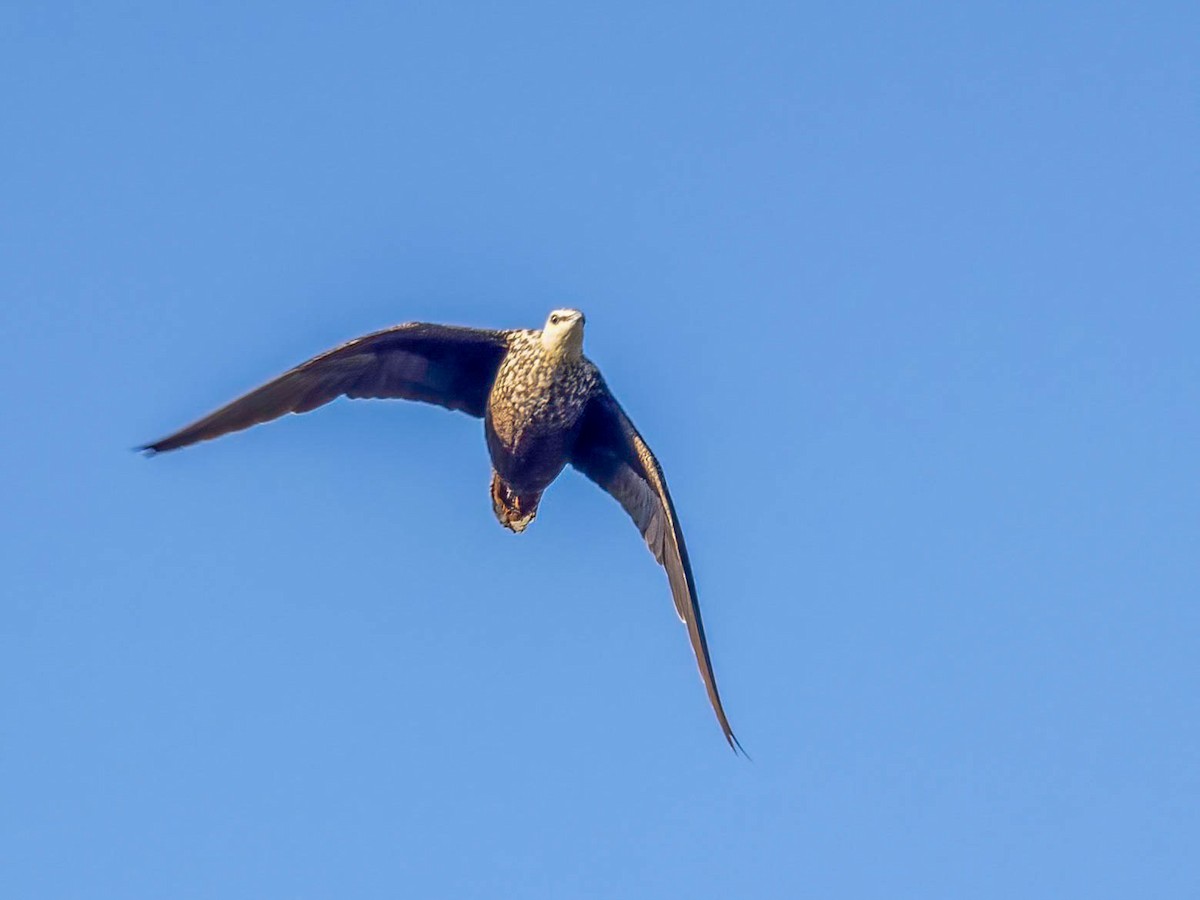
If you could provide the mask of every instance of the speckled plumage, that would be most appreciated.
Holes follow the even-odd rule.
[[[568,428],[576,423],[599,379],[597,369],[586,357],[570,358],[548,352],[541,346],[541,331],[522,330],[508,332],[509,349],[500,366],[489,397],[489,419],[497,433],[506,444],[518,444],[523,433]]]
[[[654,556],[667,572],[675,607],[685,625],[711,705],[729,744],[740,751],[718,695],[684,538],[659,463],[607,387],[596,366],[582,354],[584,314],[570,309],[552,311],[543,329],[496,331],[420,323],[401,325],[355,339],[310,360],[175,433],[142,448],[149,453],[169,451],[296,412],[306,412],[339,397],[416,399],[484,418],[486,441],[493,466],[491,497],[496,518],[506,527],[521,533],[535,517],[542,494],[568,463],[613,496],[636,524]]]
[[[600,380],[595,366],[582,355],[551,351],[544,346],[541,331],[509,331],[509,350],[500,365],[489,395],[484,431],[494,468],[492,491],[495,512],[500,522],[513,531],[523,531],[534,518],[542,492],[565,467],[589,399]]]

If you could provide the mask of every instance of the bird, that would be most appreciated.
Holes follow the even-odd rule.
[[[693,572],[675,508],[660,464],[606,384],[597,366],[582,353],[586,316],[576,308],[551,310],[542,329],[495,330],[419,322],[401,324],[361,336],[316,356],[176,432],[139,448],[149,456],[171,451],[295,413],[305,413],[341,397],[416,400],[483,418],[486,444],[492,465],[491,498],[495,516],[505,528],[521,534],[535,518],[544,492],[569,464],[617,500],[639,529],[655,559],[665,569],[678,618],[684,623],[707,696],[727,743],[737,753],[744,753],[725,714],[717,686],[700,611]]]

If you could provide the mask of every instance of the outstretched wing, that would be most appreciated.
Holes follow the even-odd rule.
[[[482,418],[491,386],[508,346],[507,332],[410,322],[358,338],[311,359],[179,431],[141,448],[151,453],[172,450],[278,418],[285,413],[304,413],[344,395],[351,398],[394,398],[424,401]]]
[[[685,625],[709,699],[725,736],[731,747],[744,753],[729,724],[720,699],[707,645],[693,576],[683,536],[660,465],[643,439],[614,398],[602,385],[589,401],[570,463],[615,498],[635,522],[656,559],[666,569],[677,613]]]

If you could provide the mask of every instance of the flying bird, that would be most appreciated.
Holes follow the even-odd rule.
[[[435,404],[483,419],[488,450],[492,462],[491,499],[497,520],[516,534],[525,530],[535,517],[544,491],[569,463],[615,498],[636,524],[657,561],[666,571],[677,614],[685,625],[707,695],[727,741],[735,751],[742,751],[722,707],[708,650],[692,571],[679,522],[659,462],[608,388],[597,367],[583,355],[585,316],[576,309],[559,309],[551,312],[542,330],[489,330],[425,323],[407,323],[359,337],[311,359],[175,433],[140,448],[150,454],[173,450],[295,413],[307,412],[338,398],[398,398]]]

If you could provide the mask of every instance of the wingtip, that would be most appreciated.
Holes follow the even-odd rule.
[[[730,747],[736,755],[740,755],[753,764],[753,759],[744,749],[734,734],[730,730],[725,736]]]
[[[138,453],[147,458],[155,457],[160,452],[155,444],[148,444],[131,448],[132,452]]]

